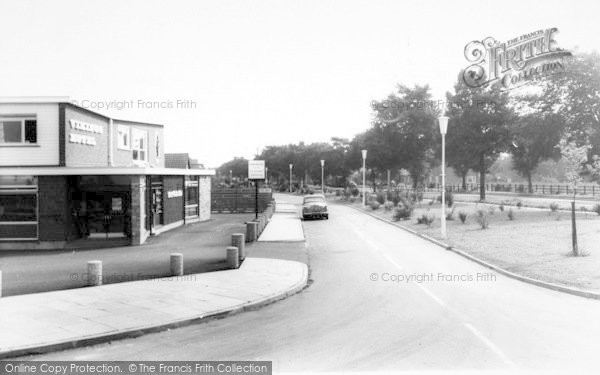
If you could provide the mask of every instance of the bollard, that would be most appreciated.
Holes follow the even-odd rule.
[[[87,265],[88,275],[88,286],[98,286],[102,285],[102,261],[98,260],[94,260],[92,261],[88,261]]]
[[[257,236],[258,227],[256,222],[252,221],[246,223],[247,227],[246,239],[249,243],[250,242],[256,241],[258,234]]]
[[[227,263],[228,267],[232,269],[236,269],[239,268],[239,252],[237,247],[231,246],[233,247],[227,247]]]
[[[2,272],[0,269],[0,297],[2,297]]]
[[[170,267],[171,275],[174,276],[183,276],[184,272],[183,267],[183,254],[179,253],[172,253],[170,256]]]
[[[244,260],[245,258],[245,235],[242,233],[236,233],[232,234],[232,241],[231,245],[238,248],[240,262]]]

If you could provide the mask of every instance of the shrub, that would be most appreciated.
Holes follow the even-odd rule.
[[[557,211],[559,207],[557,203],[551,203],[549,207],[550,207],[551,212],[555,212]]]
[[[519,199],[516,203],[517,208],[520,209],[523,205],[521,201]]]
[[[475,215],[475,219],[482,229],[486,229],[489,228],[489,220],[488,213],[485,211],[481,209],[477,210],[477,211]]]
[[[458,215],[460,220],[463,223],[461,224],[465,224],[467,217],[467,213],[466,213],[463,211],[459,211]]]
[[[390,201],[386,201],[384,204],[384,207],[385,211],[391,211],[394,207],[394,203]]]
[[[370,206],[372,210],[378,210],[380,206],[379,202],[374,200],[375,201],[370,202]]]
[[[395,210],[393,216],[393,220],[396,221],[407,219],[411,217],[413,213],[413,206],[411,205],[407,205],[399,204],[397,208]]]
[[[359,189],[356,187],[352,187],[350,191],[350,192],[353,197],[357,197],[360,193]]]
[[[432,199],[429,203],[430,207],[431,206],[435,203],[435,199]]]
[[[492,205],[488,207],[488,211],[490,215],[494,215],[495,213],[496,207]]]
[[[451,221],[455,220],[454,219],[454,207],[451,212],[449,212],[446,216],[446,220]]]
[[[447,191],[446,194],[445,199],[446,197],[446,203],[448,207],[452,207],[454,202],[454,197],[452,192],[451,191]]]
[[[394,197],[393,195],[392,201],[394,205],[394,206],[398,206],[399,202],[401,202],[401,197],[399,195],[395,195]]]
[[[376,198],[375,198],[377,202],[381,205],[385,203],[386,199],[386,197],[384,193],[377,193]]]
[[[350,203],[354,203],[356,201],[356,197],[355,196],[351,196],[350,198],[349,196],[349,201]]]
[[[502,203],[501,203],[498,208],[499,208],[500,211],[503,212],[505,207],[504,208],[504,204]]]
[[[592,209],[592,211],[593,211],[599,215],[600,215],[600,204],[595,204]]]
[[[342,193],[341,192],[340,190],[336,190],[335,193],[335,195],[336,197],[340,197]]]
[[[428,213],[424,213],[420,218],[417,218],[417,224],[425,224],[430,227],[435,219],[435,216],[433,215],[429,215]]]
[[[512,221],[513,220],[515,219],[515,215],[513,209],[511,208],[509,208],[508,212],[507,210],[507,215],[508,219]]]

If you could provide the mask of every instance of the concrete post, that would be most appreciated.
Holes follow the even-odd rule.
[[[237,247],[227,247],[227,263],[228,267],[232,269],[236,269],[239,268],[239,251]]]
[[[170,267],[171,275],[174,276],[183,276],[184,272],[183,263],[183,254],[179,253],[172,253],[170,256]]]
[[[102,285],[102,261],[98,260],[94,260],[92,261],[88,261],[87,266],[88,279],[87,282],[88,286],[98,286]]]
[[[238,248],[239,254],[239,258],[240,262],[244,260],[245,258],[245,235],[242,233],[236,233],[232,234],[232,241],[231,245]]]
[[[247,227],[247,231],[246,236],[247,241],[250,242],[256,241],[258,235],[257,233],[258,229],[258,225],[255,221],[251,221],[246,223]]]

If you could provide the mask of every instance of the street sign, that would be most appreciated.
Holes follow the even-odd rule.
[[[265,161],[263,160],[249,160],[248,163],[248,179],[253,180],[264,180],[265,178]]]

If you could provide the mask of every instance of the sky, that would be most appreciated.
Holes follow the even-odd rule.
[[[0,96],[68,96],[79,105],[115,118],[165,124],[165,152],[188,152],[209,167],[215,167],[234,157],[250,158],[266,146],[292,143],[326,141],[335,136],[350,138],[370,126],[372,113],[369,102],[387,97],[401,83],[409,86],[429,84],[435,99],[443,100],[446,92],[452,90],[459,71],[468,65],[463,53],[466,43],[491,36],[502,42],[541,29],[556,27],[560,30],[555,39],[560,47],[585,53],[600,49],[599,3],[591,1],[372,1],[286,1],[200,1],[110,1],[53,1],[1,0],[0,10]]]

